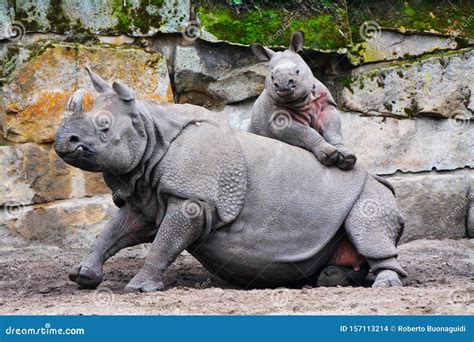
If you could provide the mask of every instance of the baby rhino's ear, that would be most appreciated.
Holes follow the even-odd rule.
[[[290,46],[290,50],[297,53],[303,50],[304,42],[304,33],[301,31],[297,31],[292,34]]]
[[[112,87],[115,92],[120,98],[121,99],[125,101],[130,101],[134,99],[135,98],[133,90],[129,87],[119,80],[118,80],[113,83]]]
[[[260,61],[268,61],[272,58],[275,53],[273,50],[266,48],[259,44],[255,43],[250,46],[253,53]]]

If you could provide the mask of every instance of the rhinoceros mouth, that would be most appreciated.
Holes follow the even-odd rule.
[[[90,148],[89,148],[83,144],[79,144],[72,149],[73,150],[65,151],[57,151],[59,155],[63,158],[71,159],[75,159],[83,157],[88,154],[91,154],[91,152]]]
[[[276,91],[277,95],[281,97],[286,97],[294,93],[294,89],[291,89],[287,90],[280,90]]]

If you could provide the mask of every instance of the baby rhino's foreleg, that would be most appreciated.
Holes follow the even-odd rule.
[[[339,153],[337,161],[336,166],[341,169],[346,170],[352,169],[357,159],[354,153],[343,144],[342,132],[340,115],[336,108],[331,105],[329,105],[322,109],[320,116],[322,121],[323,131],[323,136],[326,141],[332,145],[336,147]]]

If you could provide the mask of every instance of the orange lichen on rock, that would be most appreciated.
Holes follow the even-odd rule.
[[[135,90],[138,98],[150,99],[162,102],[173,102],[173,95],[165,60],[161,54],[155,53],[149,53],[138,49],[120,48],[107,46],[93,47],[79,45],[58,44],[47,47],[39,54],[17,69],[13,74],[11,81],[4,86],[3,104],[0,109],[0,114],[5,117],[3,125],[4,138],[9,141],[21,143],[29,142],[48,143],[53,141],[55,132],[63,117],[69,97],[79,88],[84,88],[86,92],[83,105],[85,111],[92,109],[93,99],[97,95],[84,68],[88,65],[112,83],[115,79],[121,79]]]

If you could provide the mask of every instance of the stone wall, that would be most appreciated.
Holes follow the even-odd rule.
[[[56,156],[51,146],[69,96],[78,88],[86,88],[86,109],[91,106],[94,93],[84,69],[87,64],[108,80],[120,78],[133,87],[139,96],[164,102],[192,103],[205,106],[227,117],[234,128],[246,129],[252,104],[263,89],[266,67],[252,56],[247,44],[257,41],[279,50],[287,44],[291,31],[298,29],[305,31],[307,43],[302,55],[317,76],[330,88],[340,106],[345,139],[370,171],[388,178],[395,186],[398,201],[406,220],[404,241],[420,238],[461,238],[474,236],[474,50],[474,11],[466,0],[448,8],[432,5],[426,1],[409,1],[395,5],[388,1],[373,8],[373,2],[337,1],[331,5],[301,2],[292,5],[263,1],[247,2],[203,1],[193,4],[186,0],[101,1],[45,0],[37,1],[18,0],[0,3],[0,121],[2,132],[0,143],[0,239],[13,243],[37,242],[62,246],[88,246],[116,209],[100,176],[69,167]],[[390,16],[379,12],[383,6],[391,6]]]

